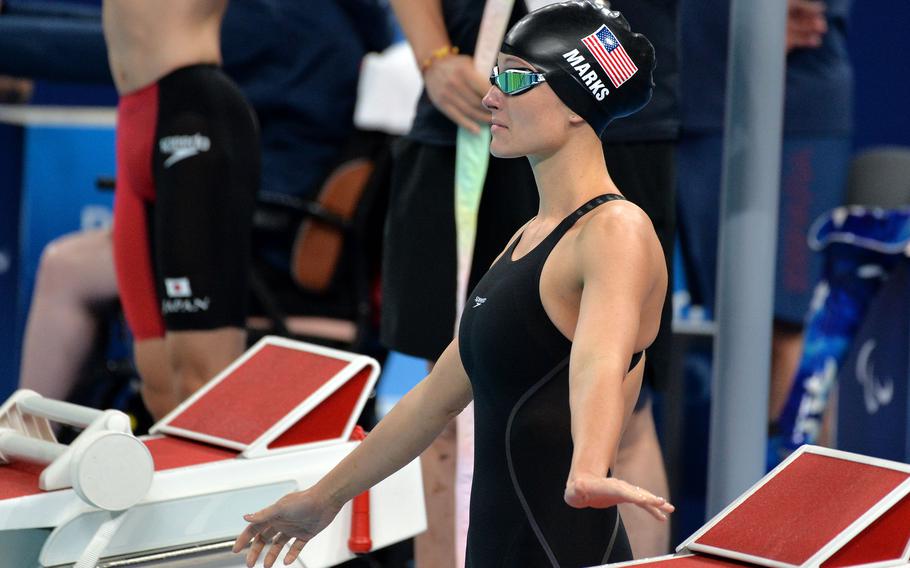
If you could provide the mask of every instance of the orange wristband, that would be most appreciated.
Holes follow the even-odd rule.
[[[450,55],[457,55],[460,49],[456,46],[447,45],[447,46],[442,47],[435,50],[420,64],[420,72],[423,74],[438,60],[446,57]]]

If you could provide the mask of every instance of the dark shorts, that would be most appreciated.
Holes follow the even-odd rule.
[[[425,359],[436,360],[453,338],[456,306],[456,255],[454,209],[455,146],[434,146],[403,138],[395,146],[390,203],[386,219],[382,276],[382,308],[381,337],[383,344],[391,349]],[[519,158],[506,160],[491,158],[481,201],[472,270],[468,289],[472,289],[507,244],[512,235],[537,212],[538,198],[535,182],[527,159]]]
[[[850,140],[845,137],[791,137],[784,138],[782,155],[776,263],[774,317],[779,322],[801,325],[807,313],[813,289],[821,269],[821,257],[809,250],[807,236],[810,225],[821,214],[842,204],[850,151]],[[680,146],[678,157],[679,168],[678,205],[680,236],[686,271],[686,279],[693,303],[702,305],[713,312],[716,293],[716,282],[722,152],[723,139],[719,134],[687,134]]]
[[[260,176],[260,144],[255,116],[236,86],[214,65],[196,65],[173,71],[154,84],[120,98],[116,139],[117,164],[113,240],[115,265],[121,299],[129,326],[138,340],[164,336],[165,330],[206,330],[224,327],[243,327],[246,315],[247,286],[250,258],[250,224]]]
[[[642,208],[651,219],[667,259],[668,281],[672,284],[672,252],[674,248],[675,222],[675,143],[670,141],[604,143],[604,154],[610,175],[622,194],[629,200]],[[672,346],[672,289],[668,286],[658,334],[652,345],[648,347],[643,379],[644,385],[660,390],[666,386],[670,376],[670,358]]]

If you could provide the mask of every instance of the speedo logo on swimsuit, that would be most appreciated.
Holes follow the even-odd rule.
[[[579,53],[578,48],[563,54],[564,59],[569,63],[578,74],[581,79],[588,87],[592,94],[598,101],[602,101],[609,94],[609,90],[606,85],[602,82],[595,71],[591,69],[591,65],[587,63],[584,56]]]
[[[475,304],[472,308],[476,308],[484,304],[487,300],[487,298],[484,298],[479,296],[475,296],[474,300]]]
[[[194,313],[208,311],[210,304],[210,297],[199,298],[193,296],[189,278],[185,277],[177,278],[164,278],[165,289],[168,299],[162,300],[161,310],[163,314],[184,313]]]
[[[211,148],[211,140],[206,136],[197,133],[192,135],[175,135],[165,137],[159,140],[159,150],[164,154],[170,155],[163,164],[165,168],[168,168],[176,163],[185,159],[207,151]]]

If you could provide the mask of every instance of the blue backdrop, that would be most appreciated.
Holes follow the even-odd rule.
[[[910,51],[910,37],[907,24],[910,20],[910,3],[905,0],[860,0],[854,2],[848,39],[855,77],[855,145],[857,149],[878,145],[897,145],[910,146],[910,113],[906,112],[906,101],[910,100],[910,77],[907,72],[907,55]]]
[[[0,253],[7,261],[0,258],[0,379],[0,400],[5,399],[18,383],[18,365],[25,320],[40,256],[45,245],[54,238],[72,231],[109,225],[112,217],[113,193],[99,191],[94,183],[99,176],[113,177],[114,171],[114,133],[112,127],[101,128],[0,125],[0,157],[0,194],[3,198],[0,214]],[[8,269],[2,270],[5,261]]]

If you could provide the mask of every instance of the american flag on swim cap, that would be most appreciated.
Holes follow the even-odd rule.
[[[631,59],[626,51],[614,34],[608,29],[606,25],[602,25],[598,30],[581,40],[608,75],[615,88],[619,87],[637,72],[638,68]]]

